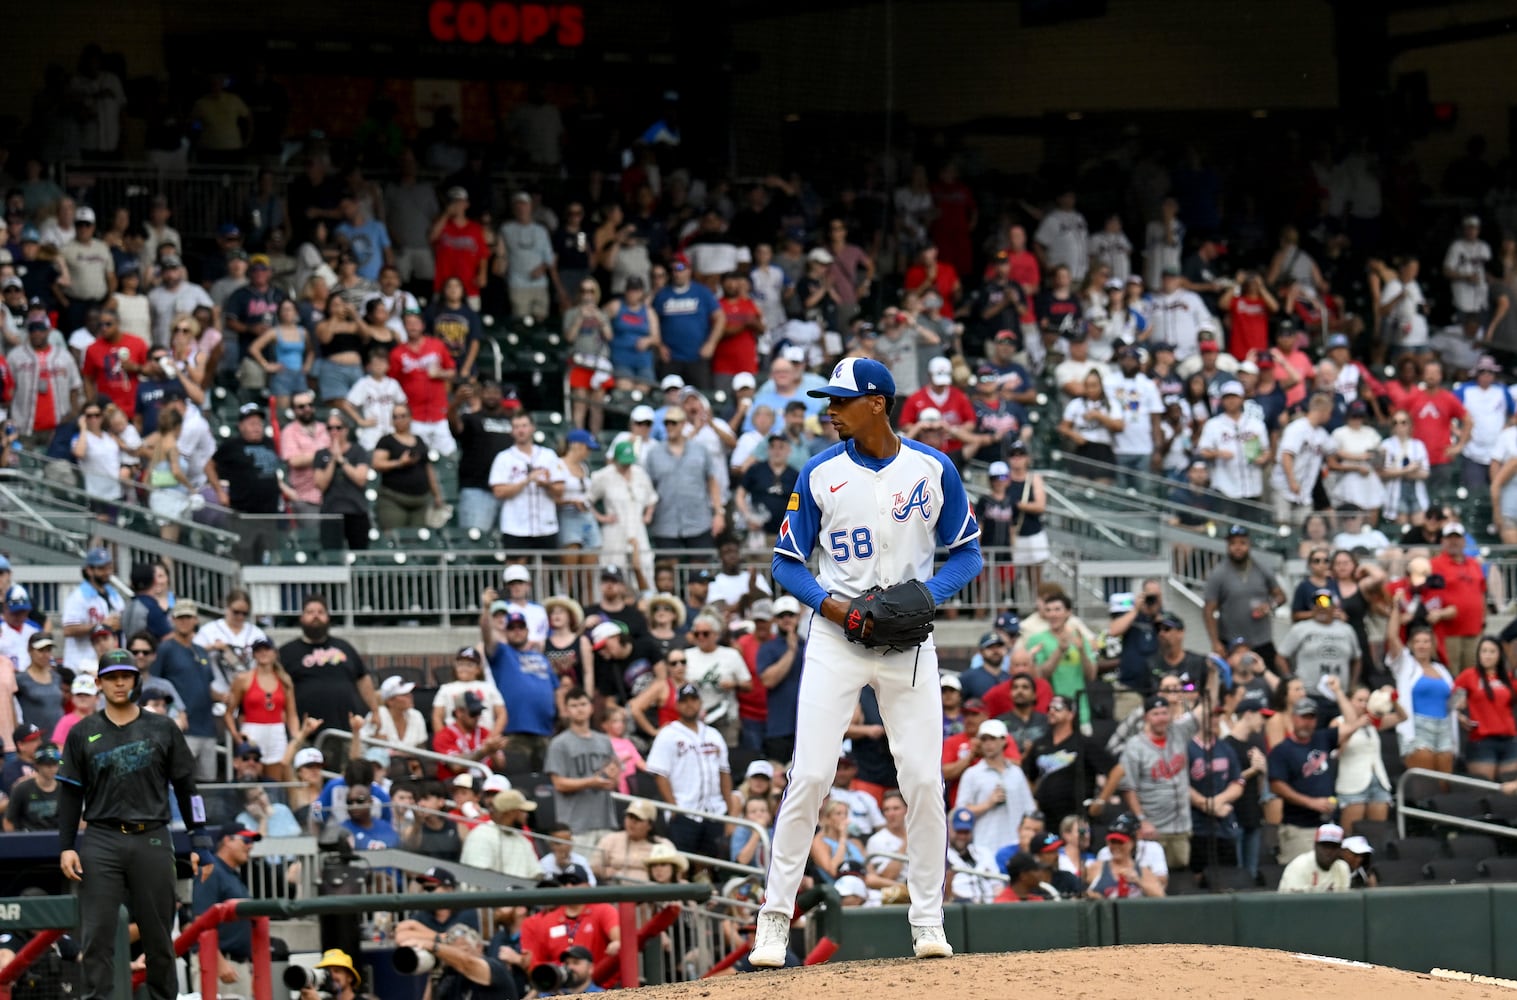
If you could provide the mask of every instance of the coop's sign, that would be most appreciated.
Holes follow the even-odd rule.
[[[583,7],[577,5],[495,2],[479,0],[433,0],[428,9],[429,30],[433,39],[443,42],[502,45],[553,45],[570,48],[584,45]]]

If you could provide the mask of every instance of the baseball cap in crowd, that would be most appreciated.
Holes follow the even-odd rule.
[[[687,683],[679,687],[677,694],[677,701],[689,698],[700,698],[700,692],[696,685]]]
[[[684,388],[686,384],[684,380],[680,375],[671,373],[663,378],[660,383],[660,388],[665,391],[673,389],[680,389]]]
[[[1219,391],[1219,397],[1225,397],[1230,395],[1241,396],[1245,395],[1244,389],[1241,383],[1235,380],[1231,380],[1222,384]]]
[[[1293,703],[1292,708],[1292,713],[1299,716],[1316,716],[1319,710],[1317,702],[1309,696],[1304,696]]]
[[[961,707],[962,714],[966,717],[973,715],[986,716],[988,713],[985,705],[982,699],[978,698],[966,699]]]
[[[243,742],[236,746],[234,755],[236,758],[253,757],[262,758],[262,751],[259,746],[250,742]]]
[[[13,743],[18,744],[42,740],[42,730],[34,724],[24,723],[16,728],[13,733]]]
[[[1316,843],[1329,843],[1342,844],[1344,839],[1344,831],[1342,827],[1336,824],[1328,823],[1318,826],[1314,839]]]
[[[225,238],[240,237],[241,233],[240,229],[236,223],[230,222],[224,222],[218,228],[218,236]]]
[[[986,719],[977,729],[976,736],[982,738],[990,737],[1003,739],[1008,737],[1008,729],[1004,722],[998,719]]]
[[[504,583],[523,582],[531,583],[531,573],[524,564],[514,564],[509,566],[503,571],[502,578]]]
[[[672,260],[670,266],[670,271],[686,271],[690,269],[690,262],[686,254],[682,253],[677,253]]]
[[[709,569],[700,569],[689,576],[688,583],[709,584],[713,582],[714,576]]]
[[[452,186],[445,192],[447,201],[469,201],[469,194],[466,188],[459,186]]]
[[[1481,225],[1481,220],[1479,216],[1474,214],[1463,217],[1462,225],[1467,228],[1479,228]]]
[[[472,774],[467,772],[456,775],[452,780],[451,785],[456,788],[473,789],[475,782]]]
[[[939,409],[931,407],[926,407],[921,410],[918,416],[917,423],[922,426],[932,426],[936,427],[942,425],[942,414]]]
[[[252,254],[249,258],[249,270],[268,270],[271,266],[270,258],[264,254]]]
[[[1343,849],[1358,855],[1371,855],[1375,852],[1369,841],[1363,836],[1356,835],[1347,837],[1342,840],[1341,845]]]
[[[514,787],[509,778],[502,774],[491,773],[484,781],[481,787],[482,792],[492,794],[508,790]]]
[[[92,225],[96,223],[96,214],[92,207],[88,206],[79,206],[75,212],[74,220],[76,225],[87,224]]]
[[[646,290],[646,283],[642,277],[635,275],[627,276],[623,289],[630,290]]]
[[[1241,636],[1234,636],[1227,644],[1226,648],[1229,655],[1235,652],[1240,648],[1251,646],[1249,640]]]
[[[277,648],[274,642],[266,636],[261,636],[254,639],[250,646],[250,652],[256,652],[263,648],[273,649]]]
[[[10,611],[30,611],[33,605],[28,592],[24,586],[15,584],[8,589],[5,595],[5,608]]]
[[[1220,350],[1220,346],[1217,341],[1209,339],[1204,339],[1199,342],[1198,350],[1202,353],[1218,353]]]
[[[1009,478],[1010,474],[1010,469],[1008,464],[1003,461],[996,461],[989,464],[988,475],[990,479]]]
[[[590,636],[593,649],[600,650],[612,638],[622,636],[622,626],[617,621],[603,621],[595,626],[591,631]]]
[[[239,421],[255,416],[263,417],[263,406],[255,402],[249,402],[241,406],[238,411],[239,417]]]
[[[636,450],[632,442],[624,440],[616,444],[612,451],[612,457],[614,462],[620,465],[630,465],[636,463]]]
[[[1452,521],[1442,527],[1441,535],[1444,537],[1455,535],[1462,537],[1465,535],[1465,528],[1458,522]]]
[[[573,945],[559,953],[558,960],[561,963],[573,959],[588,961],[593,961],[594,957],[591,951],[586,947],[582,945]]]
[[[1137,818],[1130,813],[1123,812],[1109,826],[1106,836],[1107,841],[1115,839],[1131,842],[1135,841],[1141,825]]]
[[[789,594],[773,600],[773,611],[776,618],[786,614],[800,615],[800,604],[797,598]]]
[[[0,279],[0,291],[7,291],[15,289],[24,289],[24,285],[20,278],[14,275]]]
[[[647,822],[653,822],[657,814],[657,809],[653,802],[646,799],[636,799],[627,805],[625,813]]]
[[[294,756],[293,765],[297,770],[303,767],[311,765],[324,765],[324,756],[320,750],[312,747],[307,747],[299,750]]]
[[[1145,714],[1150,711],[1162,708],[1169,709],[1169,702],[1161,695],[1155,694],[1150,696],[1145,700],[1143,705]]]
[[[991,631],[983,634],[979,641],[979,648],[983,649],[994,646],[1005,644],[1001,636],[996,631]]]
[[[868,890],[865,881],[857,875],[848,875],[837,878],[833,886],[841,897],[847,897],[851,896],[863,899],[868,897]]]
[[[1017,438],[1007,446],[1006,454],[1008,459],[1013,457],[1028,456],[1029,452],[1026,442]]]
[[[505,614],[509,612],[510,608],[509,604],[505,601],[501,599],[497,599],[490,606],[488,610],[491,616],[498,614]]]
[[[39,765],[61,764],[61,749],[55,744],[50,742],[44,744],[38,749],[34,758],[34,762]]]
[[[1185,626],[1183,622],[1174,612],[1166,611],[1159,618],[1156,624],[1159,629],[1178,629],[1183,630]]]
[[[558,882],[563,885],[589,884],[589,875],[583,866],[576,863],[572,863],[563,867],[557,877]]]
[[[1161,273],[1161,277],[1179,277],[1181,274],[1180,267],[1173,265],[1167,265],[1162,268]]]
[[[198,617],[199,613],[198,607],[195,602],[190,600],[181,598],[177,600],[171,609],[170,614],[170,618],[191,617]]]
[[[113,560],[109,551],[101,546],[89,549],[83,561],[84,566],[90,568],[105,568],[113,565]]]
[[[1039,854],[1060,850],[1065,846],[1064,841],[1058,833],[1053,831],[1047,831],[1032,843],[1032,853]]]
[[[472,646],[465,646],[460,648],[455,655],[455,659],[460,659],[467,660],[478,663],[480,660],[480,655],[477,649]]]
[[[772,764],[768,760],[758,759],[751,762],[748,766],[745,773],[745,778],[762,777],[772,779],[774,776],[774,769]]]
[[[527,622],[525,617],[521,612],[511,611],[506,615],[505,628],[509,630],[514,627],[527,627]]]
[[[754,602],[750,607],[749,612],[749,619],[756,621],[772,621],[774,617],[773,603],[765,598]]]
[[[807,255],[807,261],[811,263],[815,263],[823,265],[831,265],[834,261],[833,255],[823,248],[818,247],[810,251]]]
[[[162,257],[159,263],[162,270],[168,270],[182,268],[184,265],[182,259],[177,255],[173,254],[169,254]]]
[[[55,643],[52,637],[49,633],[39,631],[33,634],[28,641],[29,648],[36,649],[49,649],[54,648]]]
[[[1233,524],[1228,529],[1226,533],[1227,537],[1241,537],[1248,538],[1250,533],[1246,526],[1239,524]]]
[[[940,386],[952,384],[952,363],[947,357],[934,357],[929,363],[928,368],[929,376],[933,384]]]
[[[962,691],[962,683],[957,673],[945,671],[940,673],[940,688],[950,688],[954,690]]]
[[[71,695],[87,695],[92,696],[98,694],[96,679],[87,673],[81,673],[74,678],[71,685]]]
[[[1238,372],[1246,374],[1257,375],[1259,372],[1259,368],[1256,362],[1252,361],[1245,361],[1238,365]]]
[[[734,375],[732,379],[731,385],[734,392],[746,389],[756,389],[756,380],[753,374],[745,372],[741,372]]]
[[[1501,365],[1490,355],[1481,355],[1473,369],[1478,373],[1485,372],[1495,373],[1499,374],[1502,370]]]
[[[439,866],[434,866],[429,868],[418,877],[418,881],[423,887],[428,889],[440,887],[455,888],[459,885],[458,879],[449,869]]]
[[[519,810],[529,812],[535,811],[538,807],[536,802],[528,799],[519,791],[514,789],[508,789],[497,794],[492,801],[493,808],[498,812],[505,813]]]
[[[1133,610],[1135,606],[1135,595],[1131,592],[1117,592],[1108,597],[1108,610],[1110,615],[1121,615]]]
[[[950,821],[952,829],[958,831],[968,831],[973,829],[975,824],[975,815],[967,808],[958,808],[951,813]]]
[[[1021,625],[1019,617],[1013,611],[1007,611],[999,615],[995,622],[996,630],[1015,636],[1020,635]]]
[[[466,714],[476,717],[482,715],[485,706],[483,701],[478,694],[473,691],[466,691],[462,698],[460,706]]]
[[[40,243],[40,230],[35,226],[31,225],[27,225],[22,228],[20,235],[20,243]]]
[[[1369,416],[1369,408],[1366,402],[1362,400],[1355,400],[1346,407],[1345,415],[1347,419],[1366,418]]]
[[[1248,690],[1240,698],[1235,709],[1235,715],[1241,715],[1247,712],[1256,711],[1267,716],[1275,714],[1268,706],[1268,698],[1262,691],[1254,690]]]
[[[1351,347],[1351,341],[1347,335],[1339,333],[1329,336],[1325,343],[1325,348],[1329,351],[1340,348],[1347,349]]]
[[[581,444],[593,451],[599,451],[601,447],[597,439],[587,430],[577,428],[569,432],[565,439],[567,444]]]
[[[888,368],[879,361],[863,358],[845,358],[834,367],[829,384],[821,388],[809,390],[808,395],[815,398],[855,398],[867,395],[879,395],[892,398],[896,393],[896,385]]]
[[[416,684],[407,682],[399,676],[390,676],[384,680],[380,687],[379,694],[381,700],[387,701],[394,697],[411,693],[415,688]]]
[[[624,575],[621,569],[614,565],[607,565],[602,568],[600,575],[601,581],[615,581],[620,582],[624,580]]]
[[[629,416],[630,423],[652,423],[655,416],[655,412],[653,408],[645,404],[633,408]]]

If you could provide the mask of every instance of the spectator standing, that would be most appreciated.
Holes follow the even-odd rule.
[[[114,563],[108,549],[96,547],[88,550],[81,568],[82,582],[65,597],[62,608],[62,624],[65,641],[63,667],[77,673],[86,662],[95,658],[89,635],[101,623],[113,631],[119,629],[122,615],[125,609],[125,599],[110,582]]]
[[[393,265],[394,261],[391,238],[385,223],[370,216],[363,203],[351,192],[345,192],[339,202],[338,210],[342,219],[332,230],[333,236],[346,247],[355,259],[358,275],[367,282],[377,282],[382,268]]]
[[[507,715],[499,690],[487,679],[479,650],[472,646],[463,646],[455,654],[453,665],[453,680],[441,685],[434,697],[431,715],[431,727],[435,731],[443,727],[465,695],[472,692],[484,706],[480,724],[492,734],[503,733]]]
[[[1317,728],[1318,702],[1310,697],[1302,697],[1291,706],[1286,738],[1274,746],[1268,754],[1269,789],[1283,801],[1282,819],[1279,828],[1279,862],[1288,865],[1298,857],[1311,851],[1317,826],[1335,811],[1333,754],[1351,735],[1346,728]]]
[[[518,612],[509,612],[506,617],[504,643],[499,642],[489,609],[497,600],[497,593],[491,588],[482,593],[480,625],[483,652],[504,703],[509,706],[505,730],[512,756],[522,756],[533,770],[541,770],[549,739],[555,731],[557,707],[556,694],[562,680],[553,670],[550,662],[542,652],[528,648],[529,634],[526,618]]]
[[[1215,329],[1213,319],[1202,298],[1196,293],[1182,286],[1181,271],[1175,267],[1165,267],[1162,272],[1160,286],[1153,296],[1148,312],[1153,342],[1162,342],[1173,346],[1175,360],[1180,363],[1198,354],[1203,331],[1209,324]]]
[[[1049,729],[1046,734],[1034,740],[1022,754],[1021,766],[1040,811],[1046,816],[1069,816],[1079,814],[1085,802],[1095,797],[1097,776],[1110,773],[1114,763],[1100,744],[1077,730],[1077,715],[1073,701],[1057,694],[1050,701],[1046,715]]]
[[[412,432],[440,455],[446,457],[455,454],[457,447],[448,425],[449,391],[454,379],[456,368],[452,355],[439,339],[420,329],[409,334],[405,342],[391,349],[388,375],[401,386],[412,413]]]
[[[980,759],[965,770],[960,778],[954,810],[967,809],[975,816],[975,840],[983,847],[993,852],[1017,841],[1017,832],[1023,817],[1036,810],[1036,803],[1023,772],[1006,760],[1007,726],[998,720],[990,719],[981,723],[978,729],[975,750]]]
[[[505,746],[507,741],[502,735],[492,733],[480,724],[485,703],[473,692],[465,692],[461,698],[456,700],[451,722],[433,735],[431,750],[458,760],[458,766],[439,762],[436,766],[437,779],[447,782],[463,773],[473,774],[477,773],[465,762],[483,762],[489,767],[499,762],[498,754]]]
[[[208,651],[193,641],[199,626],[198,609],[194,602],[181,598],[171,610],[172,632],[159,646],[151,671],[152,675],[172,684],[179,697],[179,705],[189,722],[185,737],[195,761],[195,773],[197,781],[211,781],[216,779],[218,759],[217,745],[221,727],[221,718],[226,714],[225,693],[213,691],[213,683],[216,679]]]
[[[519,191],[512,196],[511,209],[512,218],[502,225],[498,235],[494,268],[496,274],[505,277],[513,316],[543,322],[548,316],[550,304],[550,285],[560,305],[565,302],[565,294],[556,268],[557,260],[548,229],[532,219],[533,198],[527,191]]]
[[[724,632],[723,624],[714,617],[703,614],[694,621],[690,633],[696,645],[686,650],[688,680],[699,688],[702,701],[702,719],[720,733],[729,747],[736,747],[740,728],[737,692],[751,688],[752,680],[740,653],[730,646],[718,644]]]
[[[167,347],[171,342],[170,329],[176,317],[193,315],[197,307],[215,308],[211,298],[200,285],[187,281],[183,261],[176,253],[165,256],[157,262],[160,273],[160,282],[147,293],[153,323],[152,344]],[[227,300],[228,310],[234,312],[240,291]],[[239,339],[244,335],[239,330]]]
[[[144,341],[121,330],[115,310],[106,309],[100,312],[99,336],[85,351],[81,370],[86,396],[90,398],[106,397],[130,418],[136,414],[138,380],[147,360],[148,348]]]
[[[530,415],[518,412],[511,420],[512,447],[498,453],[491,464],[488,481],[495,497],[501,501],[499,524],[503,548],[510,550],[552,550],[558,545],[558,524],[557,507],[562,498],[567,474],[559,457],[550,450],[534,443],[535,426]]]
[[[1427,487],[1436,494],[1444,493],[1453,486],[1458,467],[1456,460],[1463,452],[1469,440],[1471,429],[1470,417],[1459,398],[1443,385],[1443,364],[1437,360],[1429,360],[1422,367],[1422,383],[1412,390],[1406,408],[1411,415],[1412,436],[1424,444],[1430,463]]]
[[[91,308],[100,308],[116,290],[117,280],[114,258],[108,245],[97,237],[96,216],[94,209],[89,206],[82,206],[75,211],[73,237],[61,247],[61,256],[67,265],[70,279],[69,290],[69,303],[66,322],[71,329],[80,325],[86,312]]]
[[[1188,713],[1172,720],[1169,701],[1155,694],[1144,703],[1144,730],[1129,740],[1120,757],[1122,773],[1119,785],[1126,808],[1149,831],[1153,831],[1171,869],[1183,869],[1190,864],[1191,834],[1191,801],[1187,745],[1201,728],[1196,713]],[[1215,687],[1214,672],[1207,681]]]
[[[394,259],[402,281],[407,284],[432,281],[434,270],[429,228],[441,212],[433,185],[418,180],[416,156],[410,148],[403,148],[399,156],[397,180],[385,186],[383,201],[386,211],[386,223],[394,245]]]
[[[498,382],[486,381],[477,388],[470,384],[460,385],[448,407],[448,427],[459,448],[458,479],[459,490],[455,522],[459,528],[487,535],[498,530],[501,501],[495,497],[489,482],[489,473],[497,456],[513,445],[512,416],[504,405],[504,395]]]
[[[1211,463],[1213,489],[1225,496],[1223,513],[1241,520],[1258,519],[1256,510],[1263,494],[1264,470],[1272,462],[1271,434],[1260,417],[1245,407],[1243,387],[1238,381],[1227,381],[1220,388],[1221,412],[1206,420],[1196,444],[1197,455]]]
[[[292,679],[297,702],[307,716],[324,720],[324,726],[346,730],[351,715],[364,715],[378,707],[379,701],[372,677],[361,655],[346,640],[330,635],[330,611],[324,596],[312,593],[303,598],[299,635],[279,648],[279,661]]]
[[[686,417],[685,411],[676,405],[666,409],[664,420],[669,440],[652,444],[643,458],[643,465],[659,498],[649,530],[654,546],[659,549],[711,549],[715,540],[725,529],[724,504],[721,492],[720,460],[699,443],[687,439],[682,432]]]
[[[765,332],[765,323],[757,305],[751,296],[748,276],[739,272],[731,272],[722,277],[723,296],[720,303],[724,316],[722,337],[713,350],[711,360],[712,382],[714,388],[727,392],[732,390],[734,377],[740,374],[756,375],[758,367],[758,340]]]
[[[1272,577],[1253,557],[1248,529],[1234,524],[1227,532],[1227,560],[1217,566],[1207,579],[1203,619],[1213,652],[1220,656],[1227,655],[1221,636],[1241,636],[1267,665],[1275,662],[1272,626],[1274,609],[1286,603],[1286,597]]]
[[[1076,283],[1083,281],[1090,264],[1090,253],[1088,225],[1083,215],[1076,210],[1076,193],[1072,187],[1066,187],[1056,196],[1053,209],[1044,214],[1034,236],[1042,268],[1047,272],[1061,266],[1069,268],[1071,279]]]
[[[419,313],[408,304],[403,310],[402,317],[406,338],[419,337],[422,330],[429,327],[434,335],[441,340],[452,356],[460,378],[468,378],[476,374],[476,365],[483,337],[483,323],[477,308],[466,299],[465,285],[456,277],[445,280],[440,294],[435,297],[424,313]]]
[[[718,732],[701,721],[702,699],[698,687],[687,683],[677,691],[677,719],[659,731],[648,754],[648,771],[655,777],[662,799],[681,807],[720,815],[726,813],[726,804],[731,792],[731,778],[726,743]],[[723,830],[721,822],[677,813],[669,821],[670,838],[680,851],[714,857],[725,857],[722,842]]]
[[[1121,347],[1114,353],[1120,375],[1106,379],[1105,384],[1110,397],[1119,410],[1123,423],[1123,428],[1114,435],[1113,449],[1119,469],[1119,486],[1138,488],[1141,481],[1135,473],[1145,471],[1160,472],[1162,465],[1162,451],[1156,446],[1162,439],[1161,422],[1164,404],[1153,381],[1140,371],[1140,361],[1135,347]]]
[[[1474,493],[1484,493],[1489,487],[1493,468],[1492,455],[1501,432],[1510,422],[1517,405],[1509,385],[1497,382],[1502,368],[1491,355],[1482,355],[1476,362],[1473,380],[1456,385],[1454,392],[1467,412],[1470,426],[1465,448],[1461,456],[1461,483]]]
[[[1353,628],[1342,617],[1342,610],[1334,592],[1326,587],[1314,591],[1311,597],[1311,616],[1294,623],[1278,648],[1276,655],[1276,671],[1280,676],[1298,676],[1307,691],[1332,704],[1337,699],[1325,685],[1330,677],[1346,688],[1359,680],[1361,666],[1358,640]]]
[[[292,399],[295,419],[284,426],[280,433],[279,454],[288,468],[287,483],[295,495],[295,509],[302,513],[314,513],[321,507],[322,492],[317,485],[314,469],[318,452],[331,449],[331,439],[325,424],[316,421],[314,392],[306,390],[296,394]]]
[[[489,247],[481,225],[469,217],[469,193],[465,187],[455,186],[447,190],[444,211],[433,221],[427,235],[432,248],[434,260],[433,291],[439,293],[450,279],[460,281],[465,298],[470,308],[476,311],[480,308],[480,289],[484,285],[490,257]]]
[[[948,433],[943,445],[945,453],[952,455],[964,446],[961,435],[967,436],[976,426],[977,416],[974,406],[964,392],[954,385],[952,361],[945,357],[934,357],[928,364],[929,383],[907,398],[900,408],[899,424],[904,434],[911,435],[921,421],[924,411],[937,410]]]
[[[1199,880],[1202,872],[1219,867],[1236,867],[1239,863],[1238,841],[1239,827],[1234,806],[1245,790],[1242,776],[1243,768],[1231,747],[1219,738],[1223,713],[1206,709],[1202,728],[1188,744],[1189,796],[1191,829],[1190,870]]]
[[[549,741],[543,768],[552,780],[556,818],[571,828],[575,845],[590,852],[615,829],[615,807],[609,793],[617,787],[621,772],[621,766],[608,736],[589,727],[593,704],[589,693],[584,688],[572,687],[564,695],[566,728]]]
[[[1334,413],[1333,397],[1327,393],[1317,391],[1308,400],[1306,412],[1288,424],[1280,438],[1271,480],[1277,522],[1283,525],[1299,525],[1313,505],[1314,492],[1334,446],[1326,426]]]
[[[711,359],[725,330],[725,316],[715,295],[706,286],[692,283],[689,261],[679,254],[671,264],[669,285],[659,290],[653,297],[653,308],[658,318],[659,354],[665,374],[677,374],[689,385],[708,390],[712,388]]]
[[[21,344],[9,350],[5,359],[14,387],[7,414],[23,446],[31,450],[48,451],[59,429],[72,426],[77,419],[82,404],[83,382],[74,357],[67,348],[51,341],[52,327],[44,311],[37,310],[27,314],[25,339]]]
[[[239,536],[239,556],[245,564],[261,564],[266,553],[276,547],[278,527],[273,518],[281,512],[281,499],[287,495],[288,488],[280,477],[280,462],[278,453],[266,437],[263,407],[257,403],[247,403],[240,408],[236,436],[225,439],[215,450],[214,466],[218,475],[218,502],[235,512],[234,524]]]
[[[531,600],[532,573],[525,565],[519,563],[508,566],[502,573],[502,581],[506,591],[506,611],[521,614],[527,623],[529,643],[540,649],[549,636],[549,621],[547,611],[543,605]]]
[[[1455,672],[1476,665],[1476,651],[1485,628],[1487,585],[1486,571],[1478,557],[1466,554],[1466,540],[1463,525],[1451,521],[1443,526],[1441,534],[1442,550],[1430,560],[1431,572],[1444,578],[1444,586],[1441,596],[1425,598],[1429,606],[1429,617],[1445,663]]]
[[[646,469],[637,463],[636,447],[631,440],[623,440],[610,449],[612,461],[591,475],[589,497],[591,503],[599,503],[603,512],[601,555],[606,565],[620,567],[630,564],[642,579],[651,581],[653,574],[653,554],[647,531],[660,500]]]
[[[1079,706],[1079,718],[1082,726],[1090,721],[1090,708],[1084,696],[1087,683],[1096,678],[1097,658],[1092,644],[1071,622],[1072,610],[1069,597],[1061,592],[1050,596],[1044,603],[1042,612],[1048,626],[1045,631],[1028,634],[1024,640],[1026,649],[1032,654],[1038,673],[1049,681],[1055,693],[1063,695]]]
[[[1489,308],[1490,290],[1487,270],[1492,257],[1491,247],[1480,238],[1481,222],[1479,216],[1469,215],[1462,220],[1460,237],[1452,242],[1446,252],[1443,264],[1444,275],[1450,282],[1454,308],[1459,322],[1477,329],[1483,324]]]

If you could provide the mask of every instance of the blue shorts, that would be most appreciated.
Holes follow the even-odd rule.
[[[651,385],[658,381],[651,360],[633,365],[615,364],[613,370],[613,374],[615,378]]]
[[[352,364],[338,364],[322,359],[316,362],[315,369],[318,385],[318,402],[332,401],[346,398],[349,391],[364,375],[362,365]]]
[[[561,507],[558,511],[559,528],[558,533],[558,546],[563,549],[577,544],[586,550],[599,550],[602,540],[599,525],[591,513],[571,507]]]
[[[1473,764],[1492,764],[1499,767],[1517,763],[1517,738],[1506,736],[1495,736],[1468,741],[1465,752],[1466,762]]]
[[[1341,806],[1387,803],[1393,800],[1390,790],[1384,787],[1377,778],[1372,778],[1368,786],[1360,791],[1352,793],[1337,792],[1337,798]]]
[[[305,373],[299,370],[291,371],[287,369],[282,369],[269,377],[269,391],[276,396],[292,396],[308,389]]]

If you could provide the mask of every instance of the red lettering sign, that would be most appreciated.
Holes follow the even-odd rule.
[[[547,5],[532,3],[488,2],[482,0],[433,0],[428,9],[428,26],[431,37],[437,41],[475,44],[518,45],[551,44],[571,48],[583,45],[585,39],[583,7],[576,5]]]

